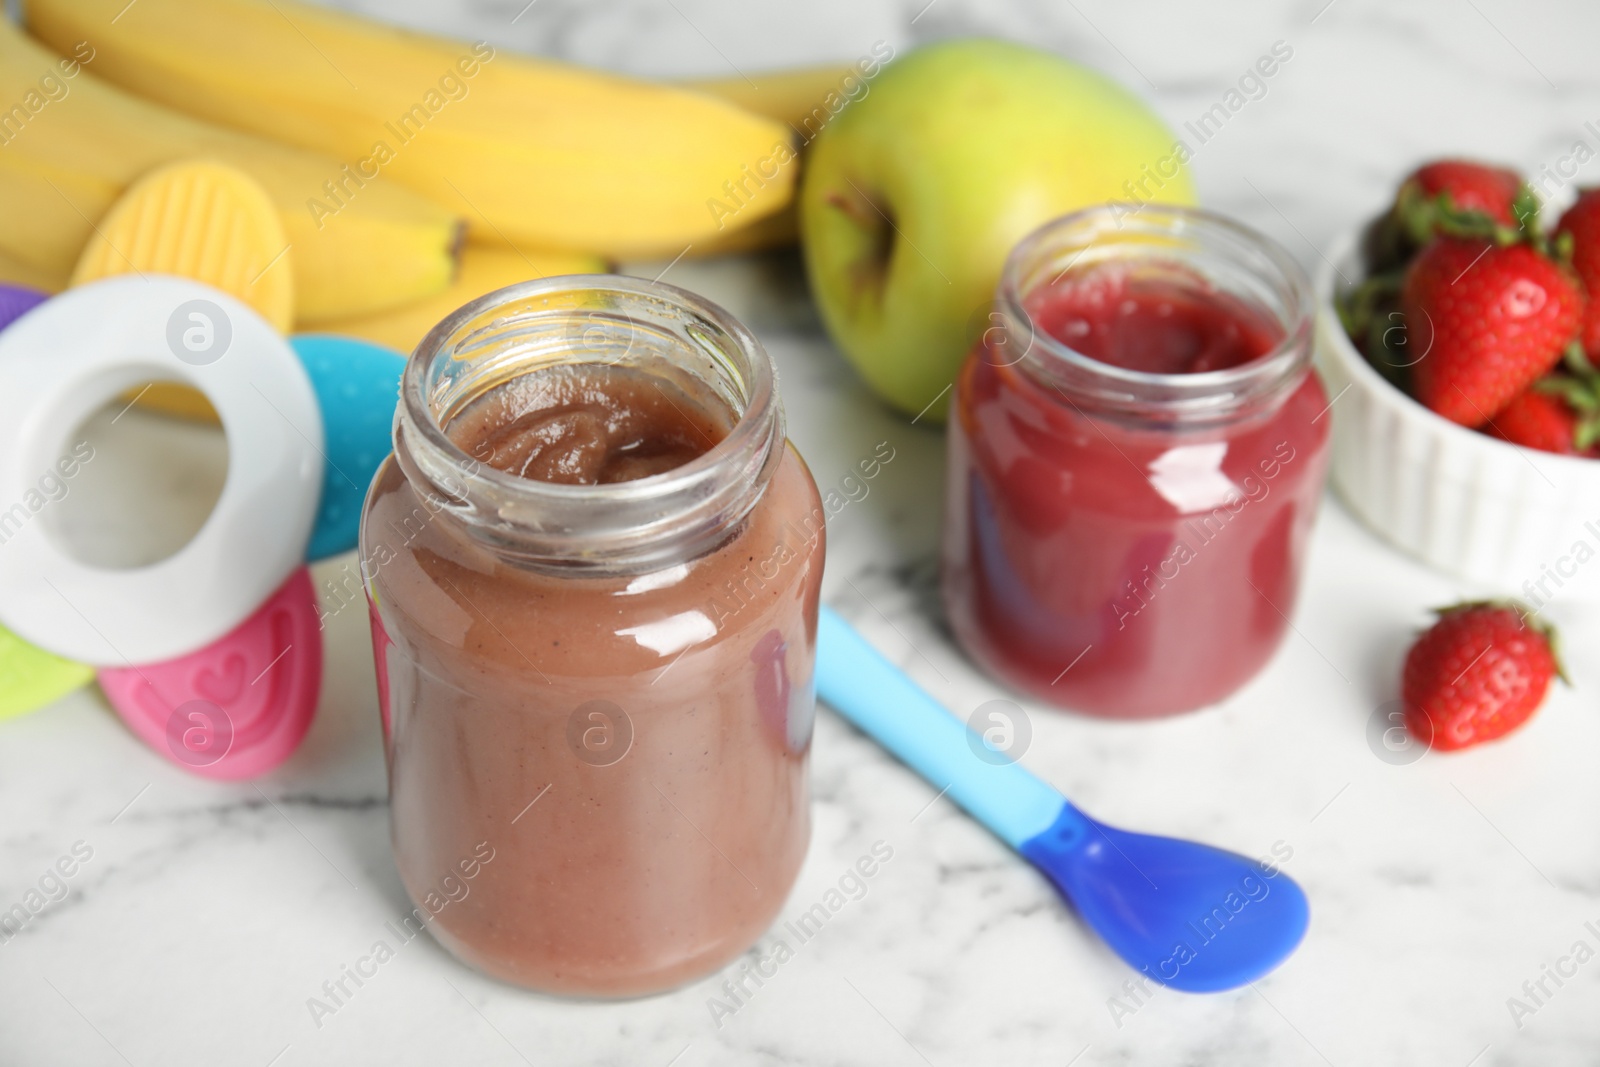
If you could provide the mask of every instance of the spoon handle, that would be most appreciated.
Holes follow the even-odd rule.
[[[982,739],[882,656],[833,610],[824,604],[820,609],[816,674],[817,695],[826,703],[935,786],[945,789],[955,802],[1014,849],[1050,830],[1062,831],[1058,822],[1083,818],[1056,789],[1014,762],[989,762],[977,754],[986,750]]]

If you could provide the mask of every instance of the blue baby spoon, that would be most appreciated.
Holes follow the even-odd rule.
[[[1220,991],[1253,982],[1273,969],[1298,947],[1310,917],[1305,894],[1287,875],[1241,855],[1193,842],[1120,830],[1086,816],[1055,789],[1014,762],[984,760],[978,753],[985,743],[872,648],[832,608],[821,607],[816,674],[818,696],[956,802],[1050,878],[1083,919],[1125,961],[1159,983],[1188,992]]]

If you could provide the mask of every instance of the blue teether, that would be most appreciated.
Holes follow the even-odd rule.
[[[1273,865],[1193,842],[1120,830],[1086,816],[1050,785],[1013,762],[980,758],[983,741],[874,650],[833,609],[821,607],[816,668],[816,695],[935,785],[1043,872],[1075,907],[1080,917],[1124,960],[1159,983],[1190,992],[1226,990],[1256,980],[1282,962],[1300,942],[1308,925],[1308,906],[1302,889]]]
[[[324,421],[326,465],[321,497],[307,551],[307,561],[313,562],[353,549],[357,546],[361,508],[368,487],[379,466],[392,449],[391,428],[405,357],[393,351],[364,341],[332,335],[302,334],[289,339],[304,365],[318,399]]]

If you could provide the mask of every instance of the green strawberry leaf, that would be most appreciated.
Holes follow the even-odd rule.
[[[1591,412],[1600,409],[1600,399],[1596,396],[1592,386],[1574,378],[1558,375],[1551,375],[1536,381],[1532,388],[1538,392],[1559,397],[1575,410],[1581,412]]]
[[[1512,215],[1518,221],[1519,229],[1526,234],[1534,234],[1539,232],[1538,218],[1541,206],[1537,195],[1529,184],[1523,182],[1511,206]]]
[[[1575,429],[1574,438],[1574,444],[1578,451],[1587,453],[1600,439],[1600,412],[1593,412],[1580,419]]]

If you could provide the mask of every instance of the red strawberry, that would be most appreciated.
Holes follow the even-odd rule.
[[[1494,222],[1517,229],[1520,221],[1514,205],[1524,190],[1523,180],[1515,171],[1464,160],[1439,160],[1424,165],[1410,175],[1402,185],[1398,200],[1403,204],[1408,198],[1408,191],[1436,204],[1443,198],[1445,206],[1459,212],[1472,212],[1488,215]]]
[[[1374,221],[1363,234],[1362,251],[1368,273],[1379,274],[1403,268],[1418,250],[1438,235],[1492,239],[1506,245],[1538,232],[1537,219],[1539,203],[1531,188],[1512,170],[1469,161],[1449,159],[1429,162],[1404,179],[1388,212]]]
[[[1566,353],[1566,370],[1547,375],[1519,394],[1494,417],[1483,431],[1491,437],[1565,456],[1600,456],[1600,373],[1574,345]]]
[[[1409,351],[1417,352],[1412,382],[1416,398],[1437,414],[1470,428],[1480,427],[1556,364],[1576,332],[1585,306],[1584,295],[1572,275],[1528,244],[1498,245],[1484,240],[1440,237],[1426,247],[1407,269],[1400,295]]]
[[[1575,443],[1577,415],[1560,397],[1530,389],[1519,395],[1486,425],[1485,432],[1502,440],[1527,447],[1562,454],[1577,454]]]
[[[1582,192],[1575,204],[1561,217],[1556,231],[1558,236],[1567,235],[1572,243],[1572,265],[1588,294],[1600,296],[1600,188]],[[1580,337],[1586,351],[1592,358],[1600,359],[1600,300],[1593,300],[1584,316]]]
[[[1554,630],[1538,622],[1529,608],[1513,601],[1467,603],[1439,611],[1439,620],[1416,640],[1405,660],[1402,688],[1406,726],[1413,736],[1439,750],[1459,749],[1501,737],[1524,723],[1541,705],[1552,677],[1563,674],[1554,648],[1556,637]]]

